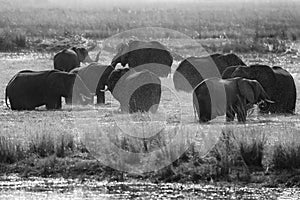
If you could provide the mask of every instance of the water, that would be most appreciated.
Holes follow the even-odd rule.
[[[54,178],[33,178],[23,179],[16,176],[3,177],[0,182],[0,200],[10,199],[16,199],[20,200],[25,199],[57,199],[64,200],[70,199],[74,200],[81,199],[87,200],[92,199],[168,199],[252,199],[300,199],[300,188],[269,188],[252,185],[247,186],[224,183],[214,184],[191,184],[169,183],[164,183],[156,184],[142,181],[122,182],[113,182],[89,180]]]

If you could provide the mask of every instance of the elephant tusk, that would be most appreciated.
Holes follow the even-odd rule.
[[[101,49],[97,54],[95,59],[94,62],[98,62],[99,60],[99,58],[101,53]]]
[[[99,91],[104,92],[108,91],[108,87],[106,85],[105,88],[105,89]]]
[[[89,96],[82,95],[83,99],[87,100],[85,99],[91,100],[93,98],[91,97],[87,97]]]
[[[269,103],[274,104],[275,102],[271,100],[265,99],[265,101]]]

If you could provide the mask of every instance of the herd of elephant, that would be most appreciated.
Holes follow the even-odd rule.
[[[112,60],[111,64],[105,65],[98,64],[99,52],[94,61],[90,58],[86,49],[74,47],[60,51],[54,57],[54,69],[41,71],[24,70],[17,73],[9,82],[6,88],[5,100],[8,107],[7,99],[9,99],[11,110],[32,110],[45,104],[47,109],[60,109],[62,105],[61,97],[65,97],[67,103],[73,104],[77,103],[84,104],[94,103],[94,94],[97,98],[97,104],[105,104],[105,91],[110,91],[115,99],[120,103],[121,112],[156,112],[160,103],[162,90],[160,77],[166,77],[170,74],[173,61],[172,55],[165,46],[156,41],[147,42],[134,40],[127,43],[121,43],[117,48],[117,53]],[[238,121],[245,122],[247,110],[257,103],[261,113],[276,113],[291,114],[295,113],[296,95],[296,89],[294,79],[288,71],[278,66],[271,67],[258,64],[248,66],[236,55],[232,53],[226,54],[217,54],[201,57],[189,57],[180,62],[172,76],[175,90],[192,93],[194,109],[198,116],[199,122],[206,122],[226,113],[226,121],[233,121],[236,114]],[[88,65],[80,67],[80,62],[92,62]],[[124,67],[115,67],[120,63]]]

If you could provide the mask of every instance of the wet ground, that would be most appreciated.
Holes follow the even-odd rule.
[[[82,199],[86,200],[93,199],[204,199],[261,199],[300,199],[300,188],[286,188],[282,189],[278,188],[263,188],[255,186],[247,186],[224,183],[214,184],[181,184],[177,183],[157,184],[146,182],[99,182],[91,180],[57,179],[32,178],[24,180],[16,177],[10,176],[12,177],[7,177],[0,181],[0,199],[6,200],[19,199],[30,199],[34,200],[43,199],[58,199],[65,200],[69,199],[76,200]]]

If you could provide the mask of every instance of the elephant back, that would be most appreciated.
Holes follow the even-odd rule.
[[[130,43],[129,44],[129,51],[131,55],[136,56],[141,56],[140,59],[135,59],[139,62],[135,63],[133,62],[132,64],[129,62],[132,66],[128,66],[131,67],[136,67],[136,66],[148,63],[156,63],[163,64],[168,66],[172,66],[173,58],[171,54],[165,46],[160,43],[156,41],[147,42],[141,41],[134,41]],[[134,65],[137,64],[139,65]]]
[[[58,71],[56,70],[35,71],[29,70],[23,70],[14,75],[7,85],[6,90],[6,103],[8,97],[12,109],[34,109],[34,107],[42,105],[44,101],[44,97],[47,90],[46,85],[47,77],[52,73]]]
[[[171,66],[173,62],[173,58],[171,54],[165,46],[160,43],[156,41],[147,42],[141,41],[133,41],[129,43],[127,51],[128,53],[128,66],[131,68],[136,68],[137,71],[148,70],[158,75],[158,76],[165,77],[171,72]],[[151,64],[149,65],[146,64]]]
[[[121,83],[124,81],[125,83],[125,85],[129,92],[132,93],[138,88],[146,84],[154,84],[161,85],[161,82],[157,75],[147,70],[137,72],[133,70],[128,71],[130,72],[126,72],[129,74],[124,75],[124,79]]]
[[[234,71],[236,70],[238,66],[232,66],[228,67],[223,71],[222,75],[222,79],[227,79],[231,78]]]
[[[70,49],[63,49],[63,50],[57,53],[54,57],[54,69],[56,69],[62,71],[70,72],[73,69],[80,66],[80,63],[78,59],[77,54],[74,50]]]
[[[130,106],[129,112],[136,112],[140,111],[142,112],[146,112],[151,111],[149,112],[155,113],[157,110],[160,102],[161,94],[161,82],[157,75],[149,71],[146,70],[141,72],[137,72],[138,75],[134,78],[130,76],[128,78],[132,78],[134,79],[133,83],[141,87],[136,87],[132,93],[129,100],[129,108]]]
[[[220,54],[217,56],[212,56],[212,58],[214,61],[219,70],[220,74],[222,74],[228,67],[233,66],[246,66],[246,65],[236,54],[230,53],[228,54]]]
[[[188,92],[190,92],[201,82],[205,79],[207,78],[216,77],[221,77],[221,75],[214,61],[210,56],[205,56],[207,57],[191,57],[187,58],[181,62],[176,70],[175,70],[173,78],[174,85],[176,90],[180,91],[180,90]]]
[[[278,102],[280,105],[279,109],[284,112],[285,111],[289,113],[294,113],[295,109],[296,99],[296,86],[293,78],[291,74],[286,70],[280,67],[276,66],[272,67],[272,68],[275,74],[276,80],[276,87],[277,85],[276,92],[276,98]],[[277,103],[275,99],[275,104]]]
[[[156,112],[160,101],[161,93],[161,82],[157,75],[147,70],[137,72],[137,71],[131,69],[124,74],[119,80],[115,86],[113,90],[113,96],[120,102],[121,106],[130,112],[139,112],[137,111],[146,112],[150,111],[152,112]]]
[[[97,87],[100,91],[100,89],[104,89],[107,79],[110,73],[113,69],[110,65],[103,65],[96,63],[92,63],[87,66],[84,66],[77,68],[74,69],[70,72],[78,74],[83,81],[86,85],[90,91],[96,93]]]
[[[226,93],[227,89],[226,90],[225,84],[229,84],[227,80],[223,80],[219,78],[215,77],[207,79],[206,79],[196,86],[194,90],[193,91],[193,105],[196,110],[197,113],[200,121],[204,121],[202,122],[208,121],[226,113],[227,103],[227,97]]]

